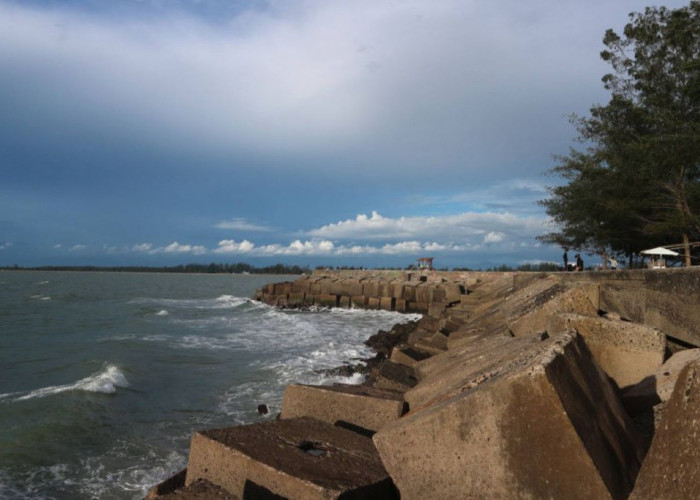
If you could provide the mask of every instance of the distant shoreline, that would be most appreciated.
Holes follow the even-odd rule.
[[[287,266],[280,264],[258,268],[245,264],[210,264],[206,265],[191,264],[187,265],[167,266],[50,266],[23,267],[19,266],[8,266],[0,267],[0,272],[7,271],[36,271],[53,272],[62,271],[85,272],[107,272],[124,273],[128,272],[151,273],[190,274],[237,274],[241,275],[250,274],[283,275],[300,275],[306,273],[310,274],[311,270],[305,267],[293,266]]]

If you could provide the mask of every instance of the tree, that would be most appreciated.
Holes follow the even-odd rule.
[[[700,235],[700,9],[700,2],[694,0],[686,7],[674,10],[663,8],[648,8],[642,13],[633,13],[621,36],[612,30],[606,31],[603,41],[606,48],[600,55],[613,69],[603,77],[604,87],[612,93],[608,104],[591,108],[589,116],[575,119],[580,140],[588,146],[583,152],[574,150],[567,156],[560,158],[560,164],[551,171],[569,181],[569,185],[550,188],[550,198],[541,202],[561,230],[541,237],[546,242],[572,241],[574,247],[590,248],[605,252],[606,248],[631,255],[640,250],[640,244],[676,243],[681,238],[686,245],[686,264],[690,265],[689,240]]]

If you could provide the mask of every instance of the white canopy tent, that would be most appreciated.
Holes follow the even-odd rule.
[[[642,254],[656,256],[677,256],[680,254],[664,247],[657,247],[655,248],[641,251],[640,253]]]
[[[653,269],[666,268],[666,263],[663,257],[674,257],[680,254],[676,252],[663,247],[658,247],[650,249],[639,252],[644,255],[648,255],[651,257],[650,266]]]

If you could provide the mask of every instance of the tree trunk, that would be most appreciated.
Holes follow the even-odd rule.
[[[685,262],[685,266],[687,267],[691,267],[692,265],[690,249],[689,241],[689,237],[688,233],[684,233],[683,236],[684,252]]]
[[[607,251],[605,248],[602,250],[602,254],[603,266],[602,265],[603,270],[607,270],[608,269],[607,260],[608,262],[607,255]]]

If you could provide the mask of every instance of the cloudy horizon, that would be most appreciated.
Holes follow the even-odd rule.
[[[536,202],[546,196],[546,186],[557,181],[544,173],[554,165],[553,155],[567,152],[576,133],[566,117],[608,100],[600,80],[608,68],[598,57],[606,28],[622,29],[629,13],[648,5],[637,1],[484,2],[475,0],[337,1],[116,0],[110,3],[93,0],[0,0],[0,169],[0,265],[169,265],[175,263],[222,261],[319,265],[405,266],[421,256],[434,256],[439,266],[481,267],[560,260],[560,248],[539,244],[535,238],[549,230],[546,214]],[[664,5],[678,8],[686,3],[673,0]]]

